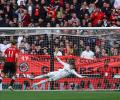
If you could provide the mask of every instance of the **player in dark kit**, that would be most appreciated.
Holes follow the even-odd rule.
[[[16,42],[14,41],[11,42],[11,47],[7,48],[4,53],[5,59],[5,61],[2,73],[3,73],[2,76],[3,77],[5,77],[5,75],[10,75],[11,81],[9,86],[8,89],[13,90],[13,87],[12,87],[14,83],[15,79],[15,77],[17,66],[17,60],[19,51],[16,46]]]

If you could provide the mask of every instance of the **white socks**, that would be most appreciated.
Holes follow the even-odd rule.
[[[45,79],[47,80],[42,80],[39,82],[34,84],[37,85],[42,84],[47,82],[49,80]]]
[[[0,91],[2,91],[2,77],[0,77]]]
[[[37,79],[44,78],[48,75],[39,75],[41,76],[37,76],[33,79]]]
[[[0,83],[0,91],[2,91],[2,83]]]

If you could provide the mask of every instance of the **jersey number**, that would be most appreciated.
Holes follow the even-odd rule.
[[[13,55],[13,51],[9,51],[7,57],[11,57],[12,59]]]

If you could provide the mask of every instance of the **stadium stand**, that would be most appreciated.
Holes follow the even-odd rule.
[[[93,27],[91,26],[96,27],[115,27],[120,26],[120,7],[119,3],[120,4],[119,0],[0,0],[0,27]]]
[[[52,31],[53,37],[45,32],[49,30],[42,30],[38,31],[39,30],[18,31],[19,30],[13,31],[9,31],[9,32],[1,30],[0,47],[0,51],[4,52],[5,48],[9,47],[10,46],[9,42],[13,39],[17,41],[17,45],[22,53],[19,56],[19,61],[18,72],[16,76],[17,78],[14,88],[17,89],[27,90],[32,89],[49,90],[50,88],[50,83],[44,84],[40,87],[36,87],[32,88],[32,84],[39,81],[40,80],[30,81],[29,78],[40,74],[44,74],[49,72],[50,70],[50,62],[51,50],[53,49],[53,54],[58,56],[64,61],[71,59],[75,61],[76,71],[80,74],[88,76],[88,78],[79,79],[72,75],[66,78],[59,80],[54,83],[54,89],[57,90],[83,90],[88,89],[92,90],[97,89],[120,89],[120,80],[119,78],[115,78],[114,79],[115,75],[120,75],[119,59],[120,49],[119,51],[120,45],[120,33],[119,35],[120,30],[109,30],[104,30],[54,30]],[[3,80],[4,86],[3,84],[3,89],[6,89],[8,85],[7,85],[10,80],[11,79],[6,78]],[[54,70],[55,70],[59,69],[60,65],[56,60],[52,60],[53,63],[54,61]],[[3,64],[2,60],[0,64],[0,69],[2,69]],[[87,50],[88,50],[90,54],[84,52]],[[52,42],[53,46],[53,48],[52,49],[51,47],[51,43]],[[40,33],[44,32],[45,34],[40,34]],[[51,41],[51,37],[54,40],[52,41]],[[2,53],[1,54],[1,61],[2,59]],[[39,34],[36,34],[37,31]],[[57,34],[55,33],[58,32]]]

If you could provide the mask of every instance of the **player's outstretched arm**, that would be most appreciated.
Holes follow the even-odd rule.
[[[60,63],[65,66],[67,63],[63,62],[61,59],[56,56],[55,56],[59,63]]]
[[[84,78],[86,77],[79,74],[74,70],[72,70],[72,74],[73,74],[78,77],[80,78]]]

